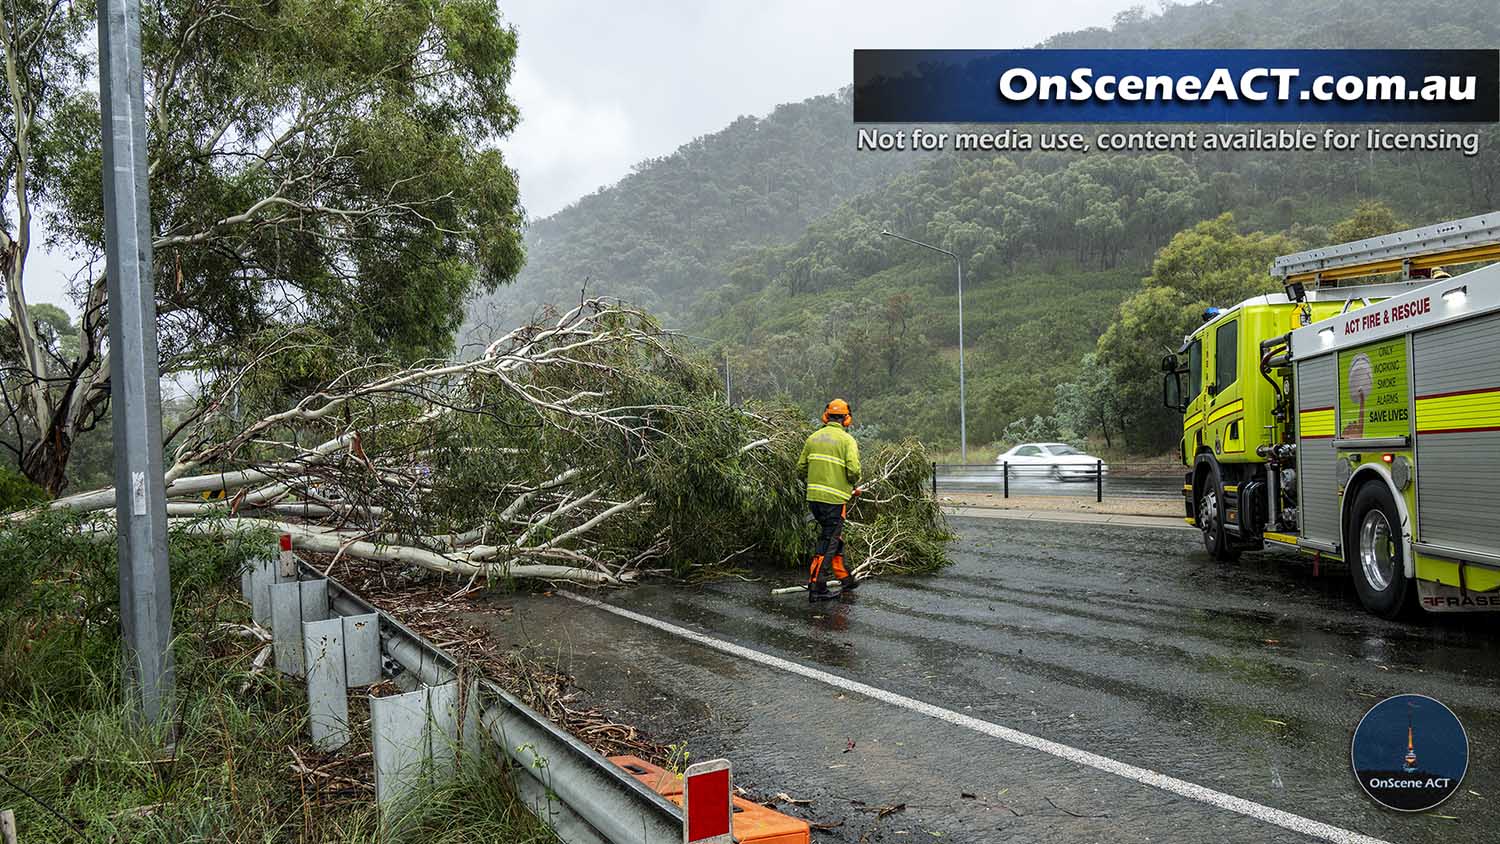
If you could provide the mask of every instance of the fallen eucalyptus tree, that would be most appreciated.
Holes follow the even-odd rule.
[[[227,535],[251,530],[290,534],[295,547],[337,559],[344,556],[477,578],[513,577],[618,584],[654,571],[681,575],[756,560],[793,564],[805,559],[813,537],[794,468],[807,425],[793,410],[771,406],[729,407],[716,392],[715,376],[642,311],[591,299],[551,322],[521,327],[496,340],[474,359],[407,368],[354,367],[299,401],[236,425],[228,408],[255,401],[241,394],[247,380],[274,370],[281,352],[272,348],[223,381],[183,430],[166,478],[169,516],[181,529]],[[901,443],[867,454],[866,494],[853,506],[846,538],[862,573],[929,569],[944,563],[945,528],[936,505],[924,494],[929,466],[919,444]],[[47,507],[94,514],[91,524],[107,531],[115,502],[113,489],[55,499]]]

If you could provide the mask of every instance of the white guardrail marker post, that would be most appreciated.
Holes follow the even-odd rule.
[[[683,844],[734,844],[733,829],[732,777],[730,763],[726,758],[697,763],[688,767],[684,774],[683,807]]]

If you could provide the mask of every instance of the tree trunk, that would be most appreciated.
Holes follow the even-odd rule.
[[[20,465],[21,471],[28,479],[45,489],[52,498],[59,496],[66,486],[66,469],[71,451],[72,441],[54,426],[48,436],[32,441],[25,450]]]

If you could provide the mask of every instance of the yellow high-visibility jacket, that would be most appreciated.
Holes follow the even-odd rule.
[[[851,498],[854,485],[858,483],[861,471],[857,442],[838,422],[828,422],[807,439],[798,462],[798,473],[806,482],[806,497],[808,501],[842,505]]]

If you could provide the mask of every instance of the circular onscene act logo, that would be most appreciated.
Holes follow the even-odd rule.
[[[1467,734],[1455,714],[1442,703],[1425,695],[1404,694],[1389,698],[1377,704],[1366,713],[1355,731],[1351,752],[1353,769],[1363,790],[1378,803],[1394,810],[1411,812],[1424,811],[1437,806],[1457,791],[1467,769],[1469,752]]]

